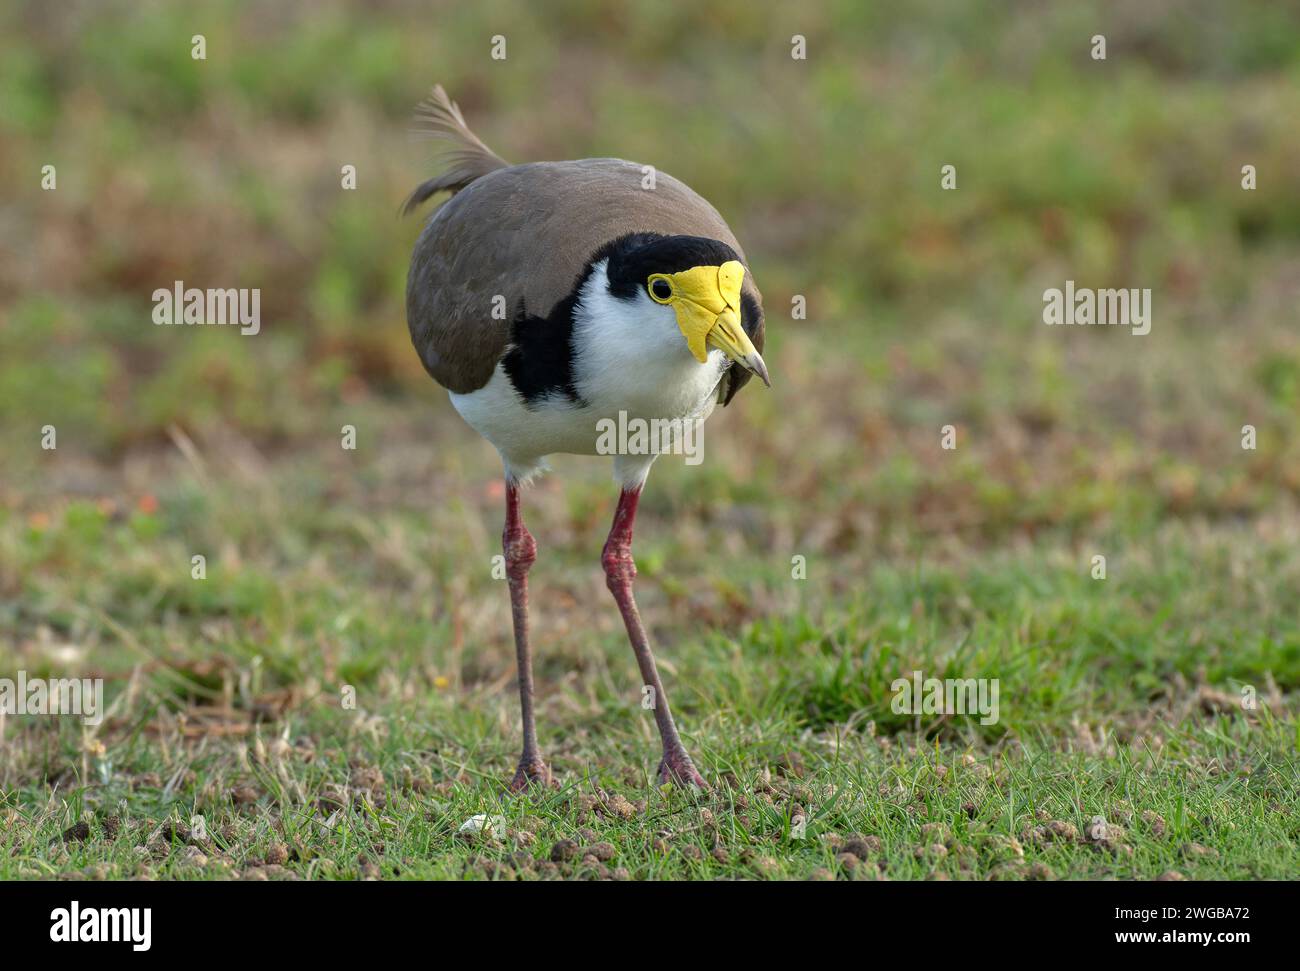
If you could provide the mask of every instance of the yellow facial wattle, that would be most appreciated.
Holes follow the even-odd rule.
[[[647,292],[655,302],[673,306],[679,327],[693,356],[701,363],[706,363],[709,347],[718,347],[730,358],[755,373],[770,387],[770,382],[763,359],[740,324],[741,288],[745,270],[740,262],[732,260],[719,266],[705,265],[672,274],[654,274],[647,279]],[[664,292],[663,283],[668,285],[668,293]]]

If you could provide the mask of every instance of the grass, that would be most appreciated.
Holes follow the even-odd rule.
[[[477,752],[429,752],[426,724],[396,725],[384,741],[315,748],[275,738],[252,746],[242,764],[230,756],[200,755],[174,778],[144,772],[121,792],[128,809],[96,816],[85,836],[60,829],[86,803],[84,790],[14,826],[8,876],[35,877],[79,872],[99,877],[145,875],[163,878],[463,877],[766,878],[947,879],[1149,878],[1173,872],[1192,879],[1280,879],[1294,875],[1294,768],[1242,759],[1244,734],[1226,723],[1196,737],[1172,736],[1167,752],[1128,748],[1110,755],[1009,753],[988,759],[885,746],[861,737],[841,741],[836,758],[826,759],[826,741],[797,743],[784,765],[813,758],[816,768],[736,780],[706,799],[648,788],[640,781],[580,779],[555,794],[496,802],[475,781],[428,783],[426,756],[441,769]],[[710,754],[712,765],[753,766],[753,739],[743,737]],[[239,805],[193,778],[242,782],[233,798],[258,801]],[[486,832],[458,834],[461,825],[487,815]],[[208,832],[196,836],[191,820],[201,813]],[[795,819],[814,813],[801,835]]]
[[[28,577],[21,604],[8,607],[7,625],[37,631],[20,656],[30,677],[89,668],[108,679],[112,713],[99,728],[51,718],[10,734],[3,773],[6,875],[312,876],[611,875],[632,877],[807,876],[970,877],[1286,877],[1297,863],[1295,683],[1300,676],[1300,629],[1285,597],[1300,580],[1295,525],[1262,539],[1252,527],[1167,526],[1142,545],[1113,547],[1106,580],[1091,579],[1088,550],[1021,550],[870,567],[842,593],[819,581],[816,555],[806,581],[792,580],[785,551],[748,551],[725,585],[705,580],[730,531],[726,523],[689,522],[699,535],[692,551],[673,538],[672,511],[651,505],[643,524],[641,599],[687,737],[715,790],[702,799],[649,784],[658,748],[617,616],[599,580],[597,535],[546,547],[570,514],[564,488],[544,486],[535,494],[533,527],[544,545],[533,579],[542,740],[564,790],[517,799],[502,795],[518,745],[505,588],[474,548],[492,528],[490,496],[465,521],[417,524],[415,508],[351,517],[326,497],[307,499],[276,482],[229,494],[176,467],[173,492],[152,513],[70,504],[59,518],[34,525],[9,516],[0,532],[6,574]],[[891,683],[917,669],[932,677],[998,678],[1000,718],[895,715]],[[173,537],[200,536],[212,521],[229,528],[202,581],[190,579],[190,548]],[[561,841],[614,847],[603,869],[577,858],[554,870],[546,864]],[[459,828],[478,814],[505,820],[494,838],[461,836]],[[1083,837],[1098,815],[1124,833],[1098,843]],[[842,855],[854,836],[871,849],[859,868]],[[84,839],[59,839],[81,821],[90,827]],[[805,837],[791,838],[791,819],[803,812]],[[1257,708],[1242,707],[1242,687],[1255,691]],[[201,815],[206,838],[185,835]],[[425,556],[435,534],[441,557]]]
[[[893,11],[837,3],[794,9],[650,4],[449,5],[425,31],[426,5],[307,5],[274,18],[257,6],[216,1],[139,12],[92,9],[66,27],[21,4],[0,14],[0,176],[17,190],[0,228],[10,259],[0,266],[0,677],[104,677],[110,713],[98,727],[70,718],[8,717],[0,729],[0,878],[444,878],[1279,879],[1300,873],[1300,622],[1293,607],[1300,584],[1300,344],[1295,333],[1300,23],[1272,3],[1245,3],[1166,20],[1118,5],[915,4]],[[752,387],[708,423],[703,466],[658,463],[637,520],[638,595],[681,728],[713,791],[700,797],[651,785],[658,740],[598,558],[615,499],[605,463],[569,457],[525,496],[525,515],[541,549],[532,577],[541,742],[563,788],[512,799],[502,795],[519,747],[508,598],[493,572],[502,508],[497,460],[425,378],[402,325],[406,260],[419,223],[393,214],[427,167],[404,137],[412,106],[434,80],[446,84],[484,139],[511,160],[617,154],[663,166],[716,202],[746,246],[767,305],[773,390]],[[1063,281],[1154,289],[1152,334],[1043,327],[1041,293]],[[153,328],[150,292],[173,282],[262,288],[263,332]],[[999,719],[895,713],[892,682],[912,675],[997,680]],[[1104,65],[1083,54],[1099,29],[1110,42]],[[487,39],[504,29],[510,58],[491,63]],[[938,190],[940,164],[958,166],[958,191]],[[48,162],[59,169],[54,193],[30,177]],[[358,190],[339,190],[341,164],[358,165]],[[791,34],[809,38],[807,62],[788,58]],[[1240,189],[1244,160],[1259,167],[1259,190]],[[189,58],[190,36],[207,34],[208,61]],[[356,426],[357,449],[340,448],[342,426]]]

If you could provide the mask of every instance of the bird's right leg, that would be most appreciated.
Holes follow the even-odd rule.
[[[517,770],[510,785],[512,791],[520,791],[532,783],[553,784],[550,770],[541,757],[537,742],[534,711],[534,690],[531,649],[529,644],[527,574],[536,557],[536,542],[524,524],[520,513],[518,485],[511,478],[506,479],[506,519],[503,535],[503,549],[510,592],[518,671],[523,737],[523,749]]]
[[[650,689],[652,704],[663,747],[663,756],[658,769],[659,783],[677,782],[707,790],[708,786],[694,765],[679,736],[633,594],[633,582],[637,573],[631,550],[633,526],[639,500],[640,487],[629,488],[625,486],[621,492],[612,526],[602,554],[602,561],[608,587],[618,604],[646,688]]]

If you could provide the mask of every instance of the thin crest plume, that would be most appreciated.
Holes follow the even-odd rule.
[[[443,191],[458,192],[475,179],[509,164],[498,156],[469,129],[458,106],[452,102],[441,85],[435,85],[430,94],[416,109],[416,126],[410,130],[413,135],[446,143],[445,147],[437,153],[437,164],[446,170],[423,183],[415,189],[402,207],[402,214],[408,214],[435,194]]]

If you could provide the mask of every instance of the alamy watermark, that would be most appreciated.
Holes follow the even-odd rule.
[[[1134,336],[1146,335],[1151,329],[1152,289],[1100,289],[1076,288],[1073,280],[1067,280],[1064,289],[1050,288],[1043,292],[1043,322],[1049,325],[1093,325],[1130,326]]]
[[[65,679],[28,678],[26,671],[19,671],[16,679],[0,678],[0,715],[60,715],[82,717],[87,725],[96,726],[103,722],[103,678]]]
[[[206,289],[186,288],[183,281],[174,281],[172,289],[158,288],[151,294],[154,305],[152,320],[157,325],[234,325],[239,327],[241,335],[252,336],[260,332],[260,289],[212,288]]]
[[[151,908],[137,908],[81,907],[79,901],[73,900],[68,908],[56,908],[50,913],[51,926],[49,936],[52,942],[129,942],[135,952],[149,951],[151,946]]]
[[[650,455],[679,454],[685,456],[685,465],[699,465],[703,459],[703,418],[629,418],[626,411],[620,409],[617,420],[603,417],[596,422],[597,439],[596,452],[601,455]]]
[[[911,679],[899,678],[890,683],[894,695],[890,708],[897,714],[943,714],[980,715],[980,724],[985,725],[996,724],[999,719],[1000,684],[998,679],[953,679],[923,678],[923,672],[913,670]]]

